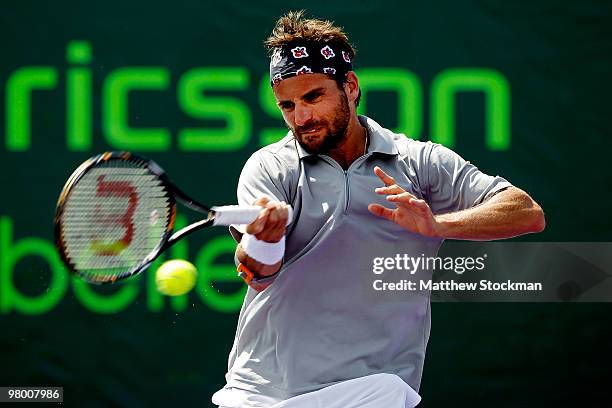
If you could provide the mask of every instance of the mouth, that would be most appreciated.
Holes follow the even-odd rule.
[[[321,130],[321,127],[319,126],[310,129],[306,131],[302,131],[301,134],[304,135],[308,136],[313,135],[317,133]]]

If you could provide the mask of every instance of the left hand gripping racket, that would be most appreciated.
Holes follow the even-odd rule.
[[[240,206],[236,205],[209,207],[192,199],[171,183],[164,171],[155,162],[138,157],[128,152],[108,152],[90,158],[78,167],[65,184],[58,201],[55,218],[55,242],[61,258],[70,271],[93,283],[108,283],[129,277],[145,270],[160,254],[186,235],[209,226],[239,224],[249,224],[257,218],[263,207],[257,206]],[[206,214],[206,218],[173,232],[177,201],[191,209]],[[289,224],[292,219],[292,211],[289,207]]]

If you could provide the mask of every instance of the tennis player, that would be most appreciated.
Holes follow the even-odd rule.
[[[435,256],[443,239],[494,240],[544,230],[544,213],[529,195],[500,177],[487,175],[449,149],[437,144],[412,140],[383,127],[370,118],[355,114],[360,96],[359,80],[352,68],[355,52],[342,29],[327,21],[304,18],[301,12],[292,12],[280,18],[266,43],[271,55],[270,84],[290,133],[280,141],[260,149],[245,163],[237,189],[239,204],[263,206],[260,217],[250,225],[229,228],[237,242],[236,257],[241,275],[250,286],[241,309],[226,377],[227,385],[213,395],[213,402],[221,407],[354,408],[400,408],[416,406],[420,402],[419,389],[430,328],[430,297],[406,295],[392,301],[374,296],[364,296],[365,275],[372,274],[371,265],[364,264],[362,255],[374,248],[393,248],[415,256]],[[288,205],[293,206],[294,215],[288,226]]]

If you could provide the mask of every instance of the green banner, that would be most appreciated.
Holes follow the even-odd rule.
[[[232,239],[225,228],[208,229],[177,244],[145,274],[120,284],[96,288],[69,275],[54,250],[52,224],[57,197],[68,175],[85,159],[104,150],[129,150],[157,161],[180,187],[203,202],[234,203],[236,183],[243,164],[253,151],[282,137],[287,132],[269,86],[268,61],[262,42],[288,5],[244,2],[209,3],[190,0],[174,4],[158,2],[23,2],[0,5],[0,159],[0,346],[2,350],[0,386],[62,386],[67,406],[210,406],[210,395],[225,383],[224,373],[245,288],[235,274]],[[612,64],[612,6],[601,2],[414,2],[336,3],[317,1],[290,5],[343,26],[358,49],[355,64],[363,95],[359,110],[384,126],[418,140],[430,140],[449,146],[489,174],[499,174],[531,194],[547,214],[545,233],[515,241],[610,241],[612,222],[607,214],[612,196],[612,173],[607,167],[612,134],[609,123],[608,78]],[[594,402],[608,394],[603,383],[609,362],[601,357],[611,333],[607,304],[434,304],[433,323],[422,386],[423,406],[538,406]],[[188,258],[198,269],[197,287],[186,296],[164,298],[155,288],[154,271],[163,259]],[[178,217],[177,226],[197,220],[199,216],[185,212]]]

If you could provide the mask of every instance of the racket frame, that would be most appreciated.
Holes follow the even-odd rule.
[[[71,273],[77,275],[91,283],[101,284],[112,283],[135,275],[145,270],[167,249],[183,237],[191,233],[212,225],[214,221],[214,210],[190,197],[172,183],[163,169],[155,162],[124,151],[110,151],[95,156],[82,163],[72,174],[63,188],[57,203],[54,221],[55,244],[61,259]],[[107,163],[112,161],[128,161],[135,162],[144,167],[158,178],[168,193],[168,207],[170,212],[169,221],[165,231],[158,244],[141,262],[125,272],[106,280],[101,278],[96,279],[89,275],[79,272],[73,265],[66,254],[66,247],[63,239],[62,220],[67,201],[75,185],[92,169],[103,163]],[[176,215],[176,201],[195,211],[207,214],[207,218],[189,225],[176,232],[174,230]]]

